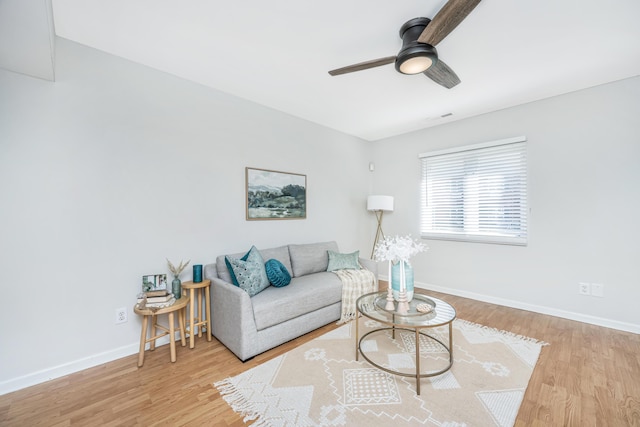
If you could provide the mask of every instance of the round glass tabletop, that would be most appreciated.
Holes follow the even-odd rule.
[[[384,323],[396,326],[405,326],[414,328],[427,327],[435,327],[447,324],[453,321],[456,317],[456,311],[450,304],[437,298],[415,293],[412,300],[409,304],[409,311],[405,314],[401,314],[394,310],[389,310],[385,309],[387,301],[387,291],[382,291],[362,295],[356,302],[357,310],[367,317]],[[425,314],[417,309],[424,309],[423,304],[427,304],[427,308],[431,310]],[[394,302],[395,306],[397,310],[397,302]]]

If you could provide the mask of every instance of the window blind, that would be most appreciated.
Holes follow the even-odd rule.
[[[508,139],[441,151],[420,154],[422,175],[421,180],[421,236],[425,238],[471,241],[520,245],[526,245],[528,236],[527,175],[526,137],[517,137]]]

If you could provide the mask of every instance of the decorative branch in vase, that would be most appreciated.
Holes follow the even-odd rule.
[[[172,293],[176,299],[181,299],[181,282],[179,278],[180,273],[186,268],[190,261],[189,259],[185,264],[182,259],[177,267],[173,264],[167,259],[168,266],[170,271],[174,277],[172,284]]]
[[[411,267],[410,260],[415,255],[428,249],[426,245],[414,239],[409,235],[405,236],[399,236],[385,236],[376,246],[374,253],[374,260],[379,261],[389,261],[388,280],[389,280],[386,309],[389,310],[394,310],[394,298],[392,286],[392,269],[394,264],[399,264],[400,275],[399,280],[399,293],[397,298],[398,302],[397,313],[404,314],[408,313],[410,300],[407,296],[406,271],[406,266]]]

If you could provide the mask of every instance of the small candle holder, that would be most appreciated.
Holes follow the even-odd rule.
[[[408,314],[409,310],[409,304],[407,298],[406,290],[402,287],[401,288],[399,295],[398,306],[397,310],[398,314],[404,315]]]
[[[395,306],[394,301],[393,292],[392,288],[391,283],[389,283],[387,295],[386,299],[387,301],[385,307],[386,310],[391,311],[395,310]]]

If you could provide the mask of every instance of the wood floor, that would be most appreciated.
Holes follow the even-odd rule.
[[[195,349],[178,346],[176,363],[170,363],[168,345],[147,353],[143,368],[137,368],[137,354],[0,397],[0,426],[133,426],[171,425],[243,426],[243,420],[230,409],[213,386],[213,382],[235,375],[337,327],[331,324],[261,355],[243,364],[218,341],[207,342],[204,337],[197,339]],[[431,294],[452,304],[457,310],[459,318],[538,339],[550,343],[543,348],[516,420],[516,426],[640,426],[640,335],[590,325],[563,319],[433,292]]]

